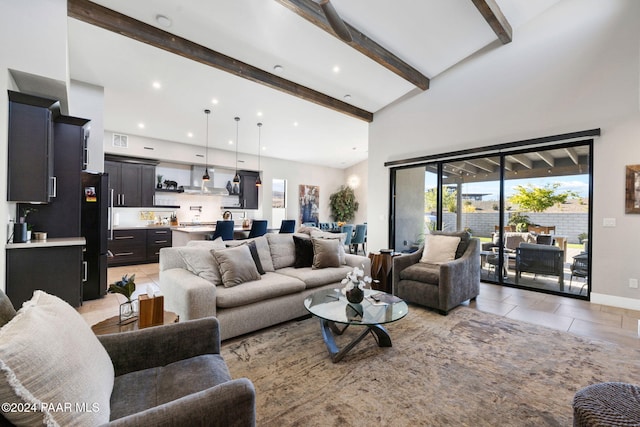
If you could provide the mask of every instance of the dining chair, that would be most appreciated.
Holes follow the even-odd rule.
[[[267,233],[268,220],[253,220],[251,228],[249,233],[248,238],[252,238],[262,236]]]
[[[320,222],[319,224],[319,228],[323,231],[329,231],[330,229],[330,224],[327,222]]]
[[[347,245],[350,249],[351,242],[353,235],[353,230],[354,226],[351,224],[346,224],[341,227],[340,231],[346,235],[345,242],[344,240],[344,245]]]
[[[306,227],[315,227],[318,225],[314,222],[304,222],[302,225]]]
[[[294,233],[295,231],[295,226],[296,220],[282,220],[281,225],[279,232],[280,233]]]
[[[358,254],[359,245],[362,245],[362,249],[364,254],[366,254],[366,236],[367,224],[357,224],[355,227],[355,232],[350,244],[352,248],[355,252],[355,254]]]
[[[233,240],[234,236],[234,221],[230,220],[218,220],[216,223],[216,227],[210,240],[214,240],[221,236],[223,241]]]

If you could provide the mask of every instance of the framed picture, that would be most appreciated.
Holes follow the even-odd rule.
[[[319,218],[319,186],[309,185],[299,185],[299,215],[300,225],[307,222],[313,222],[318,224]]]
[[[640,214],[640,165],[628,165],[626,168],[626,178],[625,213]]]

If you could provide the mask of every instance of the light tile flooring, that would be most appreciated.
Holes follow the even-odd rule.
[[[480,294],[475,302],[466,303],[472,308],[523,321],[588,337],[617,343],[634,348],[640,348],[640,339],[638,335],[638,324],[640,317],[640,311],[629,310],[596,304],[586,301],[489,284],[481,283]],[[125,274],[136,274],[137,293],[146,293],[147,284],[156,287],[159,282],[158,264],[144,264],[131,266],[108,268],[108,284],[118,280]],[[85,302],[78,310],[90,325],[117,314],[119,303],[124,301],[123,297],[108,293],[105,298]]]

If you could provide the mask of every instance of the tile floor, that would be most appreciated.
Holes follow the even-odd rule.
[[[640,348],[640,339],[638,335],[638,323],[640,319],[640,311],[630,310],[590,303],[586,301],[489,284],[481,283],[480,296],[473,302],[467,303],[470,307],[510,318],[532,323],[555,329],[566,331],[579,335],[617,343],[634,348]],[[131,266],[108,268],[108,283],[112,283],[120,279],[125,274],[136,274],[137,293],[146,293],[147,284],[156,287],[159,282],[158,264],[144,264]],[[90,325],[94,324],[118,313],[119,303],[124,301],[122,296],[108,294],[103,299],[85,302],[78,310]]]

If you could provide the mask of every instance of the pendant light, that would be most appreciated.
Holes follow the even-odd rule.
[[[209,124],[209,120],[210,110],[205,108],[204,112],[206,115],[206,142],[205,163],[205,172],[203,176],[202,177],[203,182],[205,181],[209,181],[210,177],[208,171],[208,146]]]
[[[233,179],[233,183],[235,184],[239,184],[240,182],[240,177],[238,173],[238,147],[239,143],[238,136],[238,131],[240,118],[238,117],[233,118],[236,122],[236,168],[235,175]]]
[[[261,153],[260,155],[261,149],[261,131],[262,123],[257,123],[259,133],[258,144],[258,177],[257,177],[255,185],[258,187],[262,186],[262,182],[260,176],[260,167]]]

